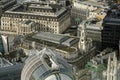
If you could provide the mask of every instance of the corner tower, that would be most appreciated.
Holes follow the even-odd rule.
[[[78,30],[79,33],[78,34],[80,37],[79,44],[78,42],[78,47],[79,51],[83,54],[83,53],[87,53],[89,49],[91,49],[93,47],[92,44],[92,39],[88,38],[90,39],[87,38],[87,33],[86,29],[87,21],[86,20],[84,21],[79,25]]]

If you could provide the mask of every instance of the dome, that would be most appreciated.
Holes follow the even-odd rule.
[[[59,74],[57,75],[52,75],[48,76],[45,80],[72,80],[70,77],[64,74]]]
[[[74,77],[72,73],[72,69],[71,65],[68,64],[62,57],[58,55],[55,51],[48,48],[44,48],[44,49],[36,53],[32,54],[26,59],[24,67],[22,71],[21,78],[21,80],[74,80]]]

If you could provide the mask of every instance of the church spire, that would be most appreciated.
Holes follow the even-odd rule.
[[[113,62],[114,67],[113,74],[113,80],[117,80],[117,68],[118,64],[117,66],[117,60],[116,53],[114,53]]]
[[[111,65],[111,59],[110,55],[109,55],[107,68],[107,80],[110,80],[110,75],[111,77],[110,73]]]
[[[114,56],[111,58],[111,56],[110,55],[108,60],[108,65],[107,65],[107,80],[117,80],[117,75],[118,75],[117,68],[118,67],[118,61],[117,61],[116,53],[114,52]],[[112,59],[112,60],[111,59]]]
[[[81,33],[79,42],[78,46],[79,50],[83,51],[81,52],[86,52],[87,50],[87,38],[86,34],[87,36],[86,25],[86,21],[82,21],[84,22],[81,24]]]

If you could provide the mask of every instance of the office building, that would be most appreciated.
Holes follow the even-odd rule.
[[[118,49],[120,37],[119,34],[120,36],[120,15],[119,6],[115,5],[108,11],[108,12],[106,17],[104,18],[103,23],[102,38],[102,46],[103,48],[101,49],[105,49],[106,47],[110,47],[118,50],[119,48]]]
[[[16,35],[18,30],[17,31],[18,27],[17,24],[22,21],[26,21],[30,20],[34,22],[39,24],[38,30],[41,31],[55,33],[61,33],[65,31],[70,25],[70,11],[65,8],[60,6],[61,5],[54,4],[50,4],[46,2],[37,2],[33,1],[35,2],[30,1],[32,2],[25,2],[22,4],[20,4],[14,5],[14,7],[8,10],[2,15],[1,22],[1,33],[8,34],[12,34]]]
[[[0,16],[7,10],[11,8],[15,3],[16,5],[16,0],[1,0],[0,3]]]
[[[0,21],[1,19],[2,13],[3,15],[5,11],[9,9],[15,4],[16,4],[16,0],[1,0],[0,3]]]
[[[87,19],[87,18],[89,15],[89,9],[85,8],[84,8],[77,2],[73,2],[73,5],[71,11],[71,16],[72,20],[71,18],[72,25],[77,25],[83,20]]]
[[[72,21],[73,25],[79,24],[82,20],[94,18],[96,18],[100,19],[100,20],[104,18],[106,14],[105,11],[106,8],[107,10],[108,6],[104,6],[102,1],[98,2],[99,1],[87,0],[84,1],[82,0],[83,1],[77,0],[73,2],[73,6],[71,11]]]
[[[31,55],[26,59],[24,67],[22,71],[21,78],[21,80],[75,80],[75,79],[72,72],[72,67],[60,56],[54,51],[50,49],[48,48],[49,47],[45,48],[39,52],[40,51],[31,53]]]

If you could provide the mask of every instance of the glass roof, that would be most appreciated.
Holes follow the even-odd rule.
[[[52,75],[46,78],[45,80],[72,80],[70,77],[64,74],[55,74],[53,75]]]

